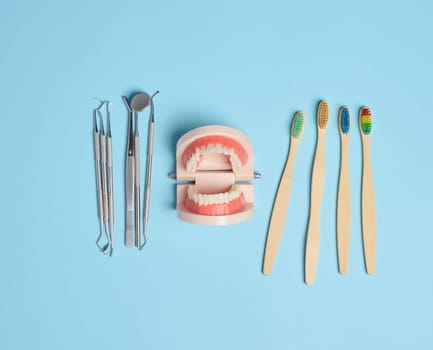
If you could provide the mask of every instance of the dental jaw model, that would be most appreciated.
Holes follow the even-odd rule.
[[[246,135],[235,129],[225,126],[206,126],[189,131],[178,140],[176,151],[176,179],[185,183],[177,184],[177,214],[180,219],[191,223],[205,225],[225,225],[237,223],[250,219],[253,215],[254,204],[253,185],[247,181],[254,179],[253,156],[253,148],[251,142]]]

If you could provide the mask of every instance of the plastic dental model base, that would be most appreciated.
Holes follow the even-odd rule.
[[[251,141],[244,133],[227,126],[205,126],[189,131],[178,140],[176,151],[176,179],[184,183],[177,184],[177,214],[180,219],[194,224],[209,225],[226,225],[233,224],[248,220],[253,217],[254,203],[253,184],[248,182],[256,177],[253,166],[253,149]]]

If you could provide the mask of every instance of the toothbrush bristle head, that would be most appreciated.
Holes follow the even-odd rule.
[[[344,134],[348,134],[350,129],[350,125],[351,121],[349,109],[348,108],[344,106],[341,111],[340,125],[342,133]]]
[[[303,112],[296,112],[296,113],[293,119],[292,126],[292,137],[296,139],[300,138],[302,136],[304,128],[305,122],[305,116]]]
[[[364,135],[368,135],[371,133],[372,127],[372,115],[370,109],[367,107],[362,107],[360,111],[360,123],[361,131]]]
[[[319,104],[317,112],[317,121],[319,128],[323,129],[327,129],[326,128],[328,124],[329,114],[329,107],[327,102],[323,100],[319,103]]]

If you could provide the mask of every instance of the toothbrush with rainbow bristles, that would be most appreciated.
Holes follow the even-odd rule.
[[[376,219],[374,195],[373,180],[370,156],[370,136],[372,128],[372,115],[370,109],[364,106],[360,108],[359,115],[359,125],[361,133],[363,153],[362,193],[362,200],[361,204],[362,208],[362,224],[363,240],[365,264],[367,273],[371,275],[375,272],[376,254]]]
[[[295,158],[299,142],[303,133],[305,122],[305,115],[301,112],[297,112],[293,118],[291,129],[291,139],[290,146],[286,163],[280,182],[277,192],[269,225],[266,245],[263,266],[263,275],[271,275],[272,269],[284,229],[285,220],[289,204],[294,165]]]
[[[325,142],[326,130],[328,125],[329,111],[328,103],[326,101],[322,100],[319,104],[317,112],[317,129],[318,137],[316,147],[314,162],[311,179],[310,208],[308,228],[306,241],[305,260],[305,283],[309,285],[313,284],[317,265],[319,248],[320,230],[320,211],[324,185],[325,167]]]
[[[349,141],[351,121],[351,117],[349,109],[345,106],[342,106],[339,111],[339,127],[341,143],[341,156],[337,206],[337,233],[338,263],[339,271],[342,275],[347,273],[350,245],[350,197],[349,162],[348,154],[349,150]]]

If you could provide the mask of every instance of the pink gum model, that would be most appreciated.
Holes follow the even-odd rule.
[[[253,152],[252,143],[244,133],[227,126],[207,126],[194,129],[186,133],[179,139],[176,149],[176,178],[180,181],[194,182],[191,184],[177,184],[177,214],[180,219],[194,224],[209,225],[226,225],[238,223],[249,219],[253,216],[254,202],[253,183],[246,182],[254,179]]]

